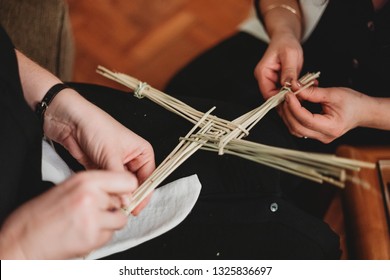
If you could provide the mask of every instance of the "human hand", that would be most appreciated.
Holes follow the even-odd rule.
[[[72,89],[66,89],[58,95],[56,97],[48,108],[45,115],[44,130],[47,137],[63,145],[72,155],[76,159],[87,169],[103,169],[120,171],[124,170],[128,170],[135,173],[140,184],[152,173],[155,168],[154,155],[152,147],[148,142],[128,129],[118,122],[105,112],[83,98]]]
[[[24,204],[11,214],[2,227],[0,234],[0,259],[64,259],[81,257],[109,241],[114,231],[123,227],[127,221],[127,217],[120,208],[129,205],[124,198],[129,197],[138,185],[136,177],[129,172],[95,171],[80,172],[41,195]]]
[[[327,88],[311,87],[298,94],[298,97],[291,93],[286,94],[285,102],[281,104],[281,108],[280,112],[283,120],[292,134],[298,137],[306,137],[319,140],[324,143],[329,143],[342,135],[348,131],[364,123],[364,109],[370,97],[348,88]],[[317,103],[321,104],[322,110],[322,114],[313,114],[301,105],[300,100],[305,100],[313,103]]]
[[[47,137],[61,144],[82,164],[88,169],[95,168],[113,170],[128,170],[135,173],[141,183],[151,174],[155,167],[153,149],[149,143],[123,126],[102,110],[86,100],[72,89],[64,89],[56,96],[45,111],[44,131]],[[53,85],[60,82],[55,76],[32,61],[20,52],[16,51],[24,97],[31,108],[35,109],[36,104],[43,99],[42,93],[46,92]]]
[[[267,99],[274,95],[279,91],[281,86],[288,85],[298,86],[297,82],[303,63],[303,50],[297,37],[290,33],[287,32],[283,33],[279,33],[274,35],[265,53],[260,61],[257,65],[254,72],[256,78],[257,78],[260,90],[264,98]]]

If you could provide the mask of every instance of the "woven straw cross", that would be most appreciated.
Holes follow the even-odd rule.
[[[332,155],[291,150],[262,144],[241,139],[248,135],[250,130],[271,110],[283,102],[286,94],[293,91],[288,87],[282,87],[280,91],[257,108],[231,121],[220,118],[211,114],[215,107],[204,113],[197,110],[179,100],[160,91],[128,75],[111,71],[99,65],[96,72],[131,89],[137,98],[145,97],[194,124],[194,126],[185,137],[181,137],[179,143],[176,147],[155,170],[152,174],[134,193],[130,205],[124,210],[128,214],[144,199],[166,178],[187,159],[199,149],[214,151],[220,154],[229,154],[245,158],[288,173],[321,183],[326,182],[343,188],[345,181],[349,179],[345,170],[353,170],[357,171],[361,168],[374,168],[375,164],[343,158]],[[294,95],[313,85],[320,73],[308,73],[298,81],[303,85]]]

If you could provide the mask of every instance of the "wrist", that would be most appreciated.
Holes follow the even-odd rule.
[[[390,115],[390,98],[381,98],[364,95],[363,94],[364,100],[361,101],[365,109],[364,114],[359,114],[363,117],[359,122],[359,126],[364,127],[368,127],[377,129],[390,130],[390,123],[388,122]]]
[[[5,230],[4,229],[0,231],[0,259],[3,260],[8,259],[19,260],[26,259],[26,257],[23,253],[23,252],[19,246],[20,239],[19,241],[11,232],[11,234]]]
[[[302,34],[302,17],[299,5],[297,1],[260,1],[260,6],[259,12],[263,21],[268,34],[271,38],[274,34],[283,32],[284,33],[288,32],[294,34],[295,37],[300,41]]]
[[[282,26],[284,25],[281,25],[277,27],[279,28],[270,29],[268,32],[271,39],[271,40],[277,38],[293,40],[297,41],[300,45],[300,37],[301,33],[296,30],[295,30],[288,25]]]
[[[44,125],[43,127],[45,132],[47,127],[52,127],[53,122],[56,123],[60,123],[64,125],[71,126],[74,121],[73,119],[77,117],[78,109],[82,104],[83,98],[74,90],[70,88],[67,88],[60,91],[52,101],[48,107],[47,107],[45,112],[43,116],[44,120]]]
[[[69,88],[68,86],[62,83],[58,83],[54,85],[46,92],[46,93],[42,99],[35,107],[35,112],[41,122],[43,128],[45,113],[48,107],[56,96],[58,94],[62,91],[67,88]]]
[[[45,113],[44,132],[47,137],[55,141],[59,141],[59,144],[67,136],[71,133],[75,132],[84,121],[89,123],[97,120],[92,115],[96,106],[89,102],[77,92],[73,89],[69,88],[60,92],[48,107]]]
[[[271,39],[277,36],[287,36],[292,37],[299,42],[301,41],[302,31],[301,27],[284,21],[285,22],[279,22],[278,24],[266,25],[267,33],[270,39]]]

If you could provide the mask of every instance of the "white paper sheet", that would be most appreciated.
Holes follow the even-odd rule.
[[[42,180],[53,182],[55,185],[63,181],[74,173],[56,152],[50,144],[44,140],[42,143]]]
[[[197,175],[193,175],[188,177],[182,178],[159,188],[155,190],[149,203],[137,217],[129,216],[128,223],[123,229],[116,232],[111,241],[101,248],[90,253],[85,259],[97,259],[131,248],[158,236],[168,231],[182,222],[189,213],[195,204],[199,196],[201,188]],[[43,179],[57,184],[74,174],[68,166],[47,142],[43,140],[42,165],[42,175]]]
[[[106,245],[88,255],[85,259],[97,259],[131,248],[160,235],[168,231],[178,225],[190,212],[198,198],[201,188],[197,175],[193,175],[178,180],[156,189],[147,207],[136,217],[130,215],[127,225],[121,230],[115,233],[112,240]]]

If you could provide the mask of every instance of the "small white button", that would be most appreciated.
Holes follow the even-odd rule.
[[[276,212],[278,209],[278,204],[277,203],[273,203],[270,205],[270,209],[272,212]]]

